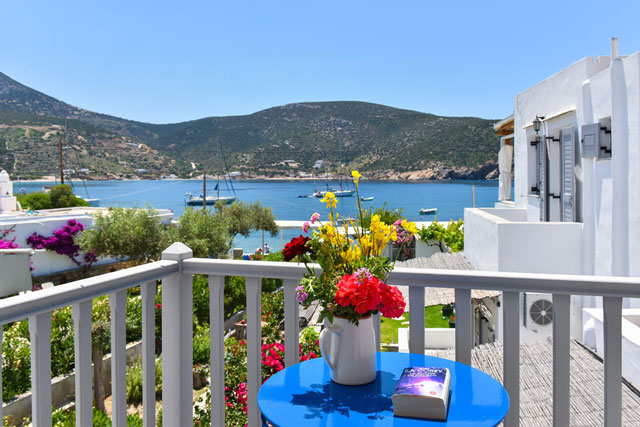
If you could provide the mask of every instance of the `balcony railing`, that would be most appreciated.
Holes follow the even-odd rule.
[[[192,377],[192,275],[208,274],[210,290],[212,425],[224,427],[224,362],[223,297],[225,276],[246,276],[248,425],[261,425],[257,396],[261,381],[260,336],[261,278],[281,278],[284,283],[285,315],[285,365],[289,366],[298,362],[298,306],[295,289],[305,270],[304,266],[288,263],[235,261],[192,258],[192,251],[178,243],[168,248],[160,261],[10,298],[0,301],[0,325],[28,318],[31,338],[32,418],[35,427],[51,426],[51,362],[50,345],[52,310],[72,305],[75,333],[76,401],[76,424],[90,427],[92,418],[91,327],[92,299],[109,294],[111,307],[112,389],[112,417],[114,427],[126,427],[125,309],[127,288],[141,285],[143,342],[142,360],[143,374],[143,426],[155,426],[154,306],[157,280],[162,279],[163,396],[163,426],[189,426],[193,424]],[[424,351],[424,287],[455,288],[456,306],[456,361],[471,364],[472,334],[471,288],[503,291],[504,325],[519,325],[519,292],[553,293],[554,315],[553,338],[553,425],[569,426],[569,328],[570,294],[604,296],[605,357],[604,362],[605,426],[621,426],[621,317],[622,297],[640,297],[640,278],[631,278],[413,269],[396,269],[389,280],[392,284],[409,286],[410,330],[410,351],[418,354]],[[504,385],[509,394],[511,404],[504,426],[518,426],[519,419],[519,327],[504,328]],[[380,345],[380,329],[377,321],[377,341]]]

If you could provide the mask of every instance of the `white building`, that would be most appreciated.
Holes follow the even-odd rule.
[[[617,56],[617,39],[613,39],[611,57],[585,58],[569,66],[516,96],[513,116],[495,125],[503,143],[512,139],[514,147],[514,200],[501,201],[492,209],[465,209],[465,255],[478,270],[545,273],[626,276],[640,277],[640,148],[640,52],[627,56]],[[588,308],[603,307],[601,298],[573,296],[571,308],[571,335],[600,351],[602,347],[601,323]],[[550,314],[551,296],[522,293],[521,334],[523,340],[545,337],[551,334],[552,320]],[[623,351],[640,355],[640,310],[625,310],[623,324]],[[640,300],[624,299],[623,308],[640,308]]]

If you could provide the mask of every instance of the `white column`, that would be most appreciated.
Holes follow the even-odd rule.
[[[32,395],[32,423],[34,427],[51,427],[52,423],[51,402],[51,355],[50,351],[52,312],[47,312],[35,316],[29,317],[28,321],[29,325],[31,346],[31,373]]]
[[[111,313],[111,375],[112,397],[112,419],[114,427],[126,427],[126,412],[127,408],[126,401],[126,312],[127,292],[126,289],[109,294]]]
[[[285,314],[284,318],[285,326],[285,366],[288,367],[299,362],[299,305],[297,299],[297,293],[296,288],[300,282],[294,280],[285,280],[283,285]]]
[[[192,276],[188,274],[183,274],[181,267],[179,272],[164,278],[162,282],[162,336],[163,356],[162,360],[163,368],[163,426],[167,427],[182,426],[191,426],[193,422],[193,404],[192,400],[193,378],[192,371],[193,367]],[[175,243],[163,252],[163,260],[172,260],[177,261],[181,264],[184,259],[192,258],[193,252],[182,243]]]
[[[622,338],[621,334],[622,324],[622,298],[614,297],[603,297],[604,311],[604,415],[606,427],[621,426],[622,370]]]
[[[210,363],[211,379],[211,414],[212,426],[217,427],[224,427],[225,423],[225,401],[224,378],[225,374],[224,353],[224,276],[209,276],[210,302],[210,355],[211,359]]]
[[[570,412],[570,295],[553,294],[553,426],[558,427],[569,426]]]
[[[629,270],[629,184],[629,142],[628,138],[629,134],[627,114],[625,74],[622,60],[616,59],[611,62],[611,133],[613,202],[612,203],[612,233],[611,237],[612,249],[612,276],[629,276]]]
[[[246,278],[247,318],[247,385],[248,427],[257,427],[261,426],[261,421],[260,412],[257,405],[257,396],[261,383],[261,279],[257,278]]]
[[[424,354],[425,348],[425,288],[417,286],[409,287],[409,316],[410,320],[409,331],[409,348],[411,353]]]
[[[2,361],[2,353],[0,350],[0,398],[2,395],[2,377],[1,373]],[[3,325],[0,324],[0,349],[2,348],[3,336]],[[3,406],[4,405],[0,404],[0,420],[4,419],[3,418]]]
[[[156,284],[155,280],[141,285],[142,311],[142,367],[143,387],[142,391],[143,395],[143,427],[156,427],[155,406],[156,387],[155,376],[155,308]]]
[[[74,325],[75,378],[76,425],[81,426],[91,426],[93,417],[92,390],[92,361],[91,357],[92,345],[91,328],[92,316],[92,300],[87,300],[72,305],[72,313]]]
[[[519,427],[519,349],[520,315],[519,296],[519,292],[503,292],[504,314],[504,319],[503,323],[504,327],[503,335],[504,339],[503,356],[504,360],[503,371],[503,384],[509,396],[510,402],[510,407],[504,421],[504,427]]]
[[[471,366],[471,354],[473,335],[472,315],[471,290],[465,289],[455,289],[456,318],[455,339],[456,361]]]

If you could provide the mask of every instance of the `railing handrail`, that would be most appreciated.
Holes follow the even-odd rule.
[[[389,282],[398,285],[414,287],[432,287],[466,289],[478,289],[517,292],[534,292],[575,295],[640,298],[640,278],[607,276],[568,275],[431,269],[398,267],[391,272]],[[177,261],[162,260],[73,282],[36,292],[24,294],[0,300],[0,325],[19,320],[81,301],[94,298],[147,281],[161,278],[178,271],[179,265]],[[252,262],[233,260],[191,258],[183,261],[183,272],[191,274],[208,274],[262,278],[276,278],[286,280],[299,280],[307,270],[303,264],[276,262]],[[318,264],[309,265],[319,273],[322,269]]]
[[[142,283],[162,278],[179,271],[179,263],[175,261],[162,260],[96,276],[45,289],[35,292],[30,292],[0,300],[0,325],[20,320],[79,302],[95,298]]]
[[[391,272],[389,282],[395,285],[422,287],[432,287],[466,289],[478,289],[517,292],[534,292],[579,295],[625,297],[640,298],[640,278],[608,276],[570,275],[531,273],[499,272],[468,270],[451,270],[397,267]],[[194,274],[207,274],[251,277],[260,278],[300,279],[306,270],[303,264],[276,262],[250,262],[239,260],[231,260],[191,258],[183,261],[183,272]],[[310,264],[311,268],[320,273],[323,269],[317,264]]]

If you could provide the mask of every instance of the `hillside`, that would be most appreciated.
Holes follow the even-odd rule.
[[[443,117],[363,102],[323,102],[291,104],[269,109],[245,116],[208,118],[176,125],[162,136],[149,143],[160,151],[170,150],[179,154],[183,159],[214,168],[216,142],[227,154],[231,168],[248,173],[273,174],[291,173],[296,170],[311,171],[316,160],[323,160],[322,170],[334,170],[340,159],[351,167],[356,167],[370,174],[383,175],[435,169],[446,175],[447,171],[477,169],[488,162],[495,163],[500,143],[492,128],[493,121],[476,118]]]
[[[73,176],[80,178],[102,179],[125,178],[136,176],[153,177],[162,175],[169,171],[177,171],[170,159],[133,138],[119,135],[101,128],[76,120],[69,120],[67,124],[68,132],[68,141],[65,135],[65,121],[61,119],[0,110],[0,169],[6,169],[9,173],[26,177],[33,177],[59,174],[58,139],[63,141],[63,168],[73,170]]]
[[[84,132],[95,134],[98,142],[86,155],[91,158],[100,154],[122,166],[122,162],[143,164],[156,175],[174,173],[183,175],[200,173],[204,170],[214,174],[217,167],[217,145],[221,148],[232,170],[241,172],[244,177],[279,177],[296,176],[303,172],[318,175],[329,172],[335,174],[341,162],[348,168],[357,168],[370,177],[381,179],[421,179],[486,178],[495,175],[499,141],[492,128],[493,121],[470,117],[443,117],[364,102],[325,102],[289,104],[242,116],[212,117],[180,123],[159,125],[130,121],[77,108],[21,84],[0,73],[0,124],[15,130],[21,120],[33,125],[60,125],[60,119],[69,117],[77,133],[84,126],[89,126]],[[11,143],[0,149],[0,158],[10,156],[26,157],[38,144],[18,144],[13,134]],[[142,143],[149,155],[123,161],[129,153],[129,144]],[[117,143],[106,142],[106,134],[119,138]],[[118,166],[112,173],[119,175],[125,172]],[[18,162],[15,167],[18,171],[28,165]],[[12,117],[11,114],[25,114],[29,117]],[[106,170],[114,164],[110,161],[104,164]],[[50,161],[49,157],[40,159],[39,163]],[[313,167],[321,159],[321,167]]]

